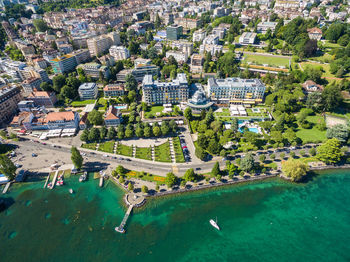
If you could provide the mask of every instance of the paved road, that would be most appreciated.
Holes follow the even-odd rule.
[[[122,156],[79,148],[81,152],[86,154],[84,157],[85,161],[83,162],[90,166],[103,167],[112,170],[119,165],[123,165],[125,168],[138,171],[143,171],[164,176],[169,172],[173,172],[177,175],[181,176],[185,173],[187,169],[192,168],[199,173],[203,173],[210,172],[215,162],[218,161],[221,167],[223,168],[225,164],[225,160],[221,158],[217,157],[210,161],[206,162],[193,162],[178,164],[156,162]],[[49,142],[44,142],[46,145],[28,140],[23,140],[25,141],[12,142],[20,147],[16,151],[20,153],[15,162],[23,163],[23,168],[32,169],[40,169],[38,168],[48,167],[57,161],[60,161],[66,164],[71,163],[70,158],[70,145],[62,145],[53,147]],[[274,152],[273,150],[261,151],[254,156],[257,162],[259,159],[259,154],[265,153],[268,161],[270,156],[273,152],[277,157],[281,153],[288,149],[278,152]],[[38,158],[32,158],[30,153],[34,152],[38,154]],[[305,151],[316,145],[306,145]],[[235,158],[241,157],[245,153],[235,154]],[[38,167],[30,166],[34,163],[27,163],[29,162],[37,162]],[[296,154],[300,153],[301,148],[297,148],[299,149],[293,150]],[[21,158],[25,158],[22,162]]]

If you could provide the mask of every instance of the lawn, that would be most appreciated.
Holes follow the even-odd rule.
[[[244,54],[245,59],[244,60],[244,61],[249,62],[260,65],[268,64],[270,66],[274,66],[276,67],[283,66],[287,68],[289,67],[289,63],[290,59],[281,57],[273,56],[266,56],[257,54],[251,55],[253,54]]]
[[[155,160],[161,162],[171,162],[170,150],[170,146],[169,142],[166,142],[160,145],[155,147]]]
[[[114,142],[114,140],[112,141],[108,141],[100,144],[98,150],[101,151],[109,153],[113,153],[114,149],[115,140]]]
[[[117,150],[117,154],[127,156],[132,157],[132,151],[133,153],[132,147],[124,145],[120,143],[118,143]]]
[[[159,112],[160,113],[162,112],[164,108],[162,107],[164,106],[151,106],[150,110],[146,111],[153,114],[154,114],[154,115]]]
[[[125,175],[129,178],[134,178],[146,181],[152,182],[156,182],[156,184],[161,185],[165,184],[165,177],[155,175],[147,173],[134,171],[130,171]]]
[[[152,152],[151,147],[137,147],[136,150],[136,158],[138,158],[148,160],[152,160]]]
[[[175,153],[175,158],[177,163],[184,163],[185,161],[182,148],[181,147],[180,141],[179,137],[174,137],[173,140],[174,149]]]
[[[315,116],[308,116],[306,120],[314,124],[314,126],[310,129],[304,129],[299,127],[296,133],[297,137],[298,137],[305,143],[322,142],[326,140],[326,131],[322,131],[317,128],[316,126],[318,122],[322,120],[322,116],[317,115]]]
[[[97,104],[101,106],[105,106],[103,105],[107,104],[108,100],[104,98],[99,98]]]
[[[89,104],[94,104],[95,102],[95,100],[85,100],[83,101],[73,101],[71,104],[72,107],[83,107]]]
[[[301,66],[304,71],[307,66],[322,68],[324,72],[323,72],[322,76],[325,77],[335,77],[334,75],[330,73],[329,68],[330,70],[330,65],[328,64],[323,64],[308,62],[304,62],[300,63]]]
[[[85,143],[80,147],[93,150],[96,150],[96,147],[97,143]]]
[[[341,46],[340,45],[336,43],[332,43],[328,41],[325,41],[323,45],[325,48],[340,48]]]

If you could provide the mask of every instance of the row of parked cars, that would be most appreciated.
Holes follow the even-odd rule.
[[[189,151],[186,144],[185,139],[183,135],[181,135],[179,136],[180,140],[180,144],[183,151],[184,157],[186,162],[189,162],[191,159]]]

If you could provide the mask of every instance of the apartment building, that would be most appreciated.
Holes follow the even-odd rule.
[[[204,57],[202,55],[198,54],[193,54],[191,57],[191,61],[190,68],[192,73],[201,73],[203,69]]]
[[[171,42],[171,46],[172,48],[184,53],[189,57],[193,52],[193,43],[188,41],[182,40],[178,40],[180,41],[173,41]]]
[[[174,51],[170,50],[172,51],[167,51],[166,54],[166,58],[170,58],[168,57],[173,56],[178,63],[183,63],[187,62],[188,58],[188,57],[187,53],[184,53],[180,51]]]
[[[261,103],[263,100],[265,89],[265,85],[258,79],[252,79],[230,78],[222,79],[208,78],[208,95],[211,99],[217,103],[222,104],[252,104]]]
[[[112,46],[111,47],[109,50],[109,54],[116,60],[123,60],[129,58],[130,56],[129,50],[126,47],[122,46],[114,46],[116,45]]]
[[[47,114],[43,122],[47,125],[47,129],[77,129],[79,126],[79,115],[77,112],[67,111],[65,112],[51,112]]]
[[[99,79],[101,75],[106,79],[108,79],[110,76],[110,72],[108,67],[97,63],[88,63],[79,65],[78,66],[77,68],[81,68],[84,72],[86,76],[89,76],[94,79]]]
[[[67,54],[62,56],[54,58],[50,62],[52,66],[54,73],[58,74],[62,74],[70,72],[76,69],[77,63],[75,56],[71,54]]]
[[[122,121],[122,115],[120,111],[121,110],[116,109],[113,105],[110,105],[106,113],[105,112],[104,120],[105,124],[107,127],[114,126],[118,126]]]
[[[81,49],[74,51],[70,54],[73,55],[74,55],[76,59],[77,65],[82,64],[80,63],[84,63],[86,62],[91,58],[90,53],[88,49]]]
[[[25,93],[30,93],[34,91],[35,90],[40,90],[40,86],[42,82],[40,78],[36,77],[32,77],[27,79],[22,82],[22,86]]]
[[[87,40],[87,45],[91,56],[99,56],[103,54],[113,45],[119,45],[120,43],[120,38],[119,33],[115,32],[111,32],[111,33],[95,37]]]
[[[108,84],[110,85],[106,85],[103,89],[104,93],[104,97],[116,97],[123,96],[125,93],[124,85],[118,84]]]
[[[18,103],[23,99],[19,88],[17,87],[7,87],[7,86],[1,89],[0,90],[0,126],[4,125],[7,122],[17,113],[18,109]]]
[[[248,45],[253,44],[255,43],[257,34],[256,33],[248,32],[244,32],[239,38],[239,44],[244,45]]]
[[[178,40],[182,34],[183,32],[183,27],[178,25],[171,25],[166,28],[166,38],[169,40]]]
[[[44,106],[48,108],[50,107],[54,107],[54,106],[57,101],[57,100],[56,96],[54,92],[40,91],[34,91],[26,98],[32,101],[38,106]]]
[[[185,29],[190,29],[188,30],[194,29],[200,26],[201,25],[201,21],[200,19],[196,19],[186,18],[179,17],[174,19],[174,23],[178,25],[183,27]]]
[[[202,42],[205,38],[207,35],[206,31],[202,29],[200,29],[196,31],[193,34],[193,42]]]
[[[96,99],[98,94],[98,85],[97,87],[96,83],[85,83],[81,85],[80,85],[78,89],[78,92],[81,100],[89,100]]]
[[[187,102],[189,94],[189,89],[186,74],[181,73],[178,74],[176,79],[175,79],[170,82],[161,82],[153,80],[152,75],[146,75],[143,80],[142,84],[143,96],[144,101],[149,104],[176,104],[182,102]]]
[[[257,33],[266,34],[266,32],[267,32],[269,28],[273,34],[274,30],[275,32],[275,28],[277,24],[277,22],[269,22],[265,21],[267,22],[260,22],[257,26]]]

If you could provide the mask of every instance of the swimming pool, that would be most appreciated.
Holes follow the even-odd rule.
[[[259,132],[258,128],[253,127],[249,127],[248,129],[250,132],[259,133]],[[239,127],[239,130],[242,134],[244,129],[243,130],[242,126],[240,129]]]
[[[115,108],[120,110],[123,109],[127,109],[127,105],[117,105],[113,107],[115,107]]]

